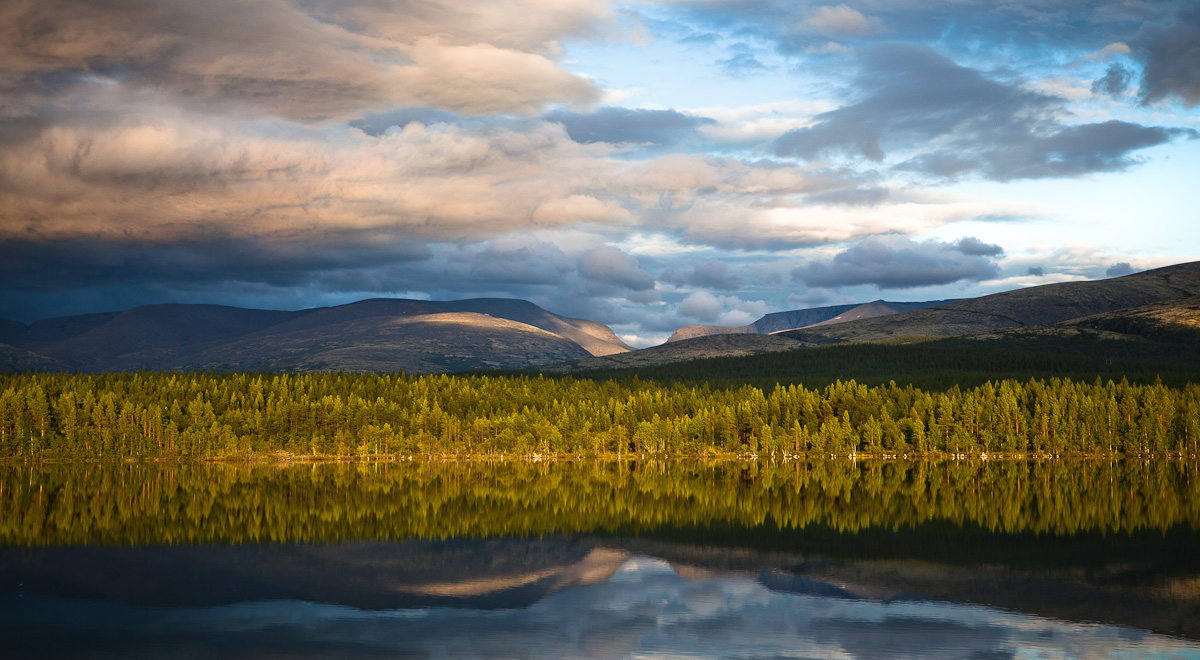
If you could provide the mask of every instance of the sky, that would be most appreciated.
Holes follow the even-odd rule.
[[[841,2],[686,0],[616,3],[599,0],[8,0],[0,5],[0,317],[22,321],[170,302],[297,310],[381,296],[444,300],[478,297],[524,298],[556,313],[606,322],[633,346],[654,345],[688,323],[742,325],[773,311],[875,300],[915,301],[968,297],[1039,284],[1096,279],[1200,259],[1200,4],[1151,0],[852,0]]]

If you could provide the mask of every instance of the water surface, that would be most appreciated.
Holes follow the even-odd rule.
[[[190,464],[94,464],[0,468],[0,633],[14,657],[523,657],[1051,658],[1200,657],[1200,497],[1197,465],[1178,461],[927,462],[841,462],[817,463],[395,463],[246,466]]]

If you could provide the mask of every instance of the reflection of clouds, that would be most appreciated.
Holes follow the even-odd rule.
[[[1116,626],[1071,624],[980,607],[940,603],[886,603],[774,592],[748,577],[730,576],[701,580],[683,579],[667,563],[639,556],[625,563],[608,582],[554,593],[528,608],[490,611],[444,608],[374,612],[339,606],[281,601],[208,608],[156,609],[9,596],[0,601],[0,627],[5,637],[27,634],[12,646],[33,657],[46,655],[147,657],[173,654],[240,657],[283,653],[290,657],[367,656],[449,658],[777,657],[782,658],[1038,658],[1199,657],[1200,645]]]

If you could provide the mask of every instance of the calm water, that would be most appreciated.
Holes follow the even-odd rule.
[[[1185,462],[961,462],[931,463],[418,463],[309,465],[282,467],[128,464],[0,468],[0,657],[519,658],[1200,658],[1200,468]]]

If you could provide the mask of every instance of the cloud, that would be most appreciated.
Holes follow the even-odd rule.
[[[447,111],[426,107],[405,107],[377,113],[369,113],[358,119],[348,122],[349,125],[359,129],[373,136],[379,136],[385,133],[389,128],[403,128],[414,122],[427,126],[435,124],[462,124],[466,122],[466,118],[455,112]]]
[[[5,3],[0,9],[0,58],[11,88],[27,91],[64,72],[97,77],[128,88],[160,90],[195,103],[250,108],[292,120],[317,121],[400,105],[425,105],[472,114],[495,112],[537,113],[550,103],[595,102],[600,94],[589,82],[564,70],[556,63],[558,38],[590,31],[590,26],[607,20],[606,3],[577,2],[553,12],[518,10],[545,9],[539,2],[406,3],[386,4],[368,1],[295,3],[218,0],[202,3],[138,0],[100,5],[83,0]]]
[[[860,187],[846,188],[809,195],[806,199],[809,203],[828,205],[864,206],[873,206],[878,205],[886,201],[890,194],[889,188],[878,186],[872,187]]]
[[[655,278],[641,268],[635,259],[614,246],[602,245],[588,251],[579,258],[578,268],[581,275],[590,280],[600,283],[614,285],[634,291],[645,291],[653,289],[655,285]]]
[[[1099,51],[1085,56],[1084,59],[1092,61],[1107,61],[1118,55],[1130,56],[1132,52],[1129,46],[1123,42],[1115,42],[1107,45]]]
[[[690,285],[700,287],[722,290],[733,290],[739,288],[742,284],[740,278],[733,274],[725,262],[718,260],[711,260],[694,264],[690,276],[686,279]]]
[[[412,124],[405,130],[372,136],[353,130],[280,135],[192,116],[154,117],[131,114],[121,120],[99,125],[67,121],[32,132],[0,151],[0,185],[5,191],[7,210],[0,218],[0,238],[36,237],[121,236],[160,241],[190,235],[294,236],[297,232],[378,229],[386,233],[435,238],[456,238],[479,232],[494,234],[535,226],[544,228],[575,222],[627,222],[629,215],[611,195],[594,196],[615,178],[616,164],[608,161],[606,148],[575,144],[554,124],[538,124],[525,131]]]
[[[729,58],[718,60],[717,63],[728,75],[735,77],[740,77],[768,70],[768,67],[752,54],[746,53],[741,53]]]
[[[1144,30],[1135,43],[1137,55],[1144,65],[1140,91],[1143,105],[1176,98],[1188,109],[1200,104],[1200,9],[1193,8],[1189,11],[1180,11],[1173,22],[1165,25],[1153,25]]]
[[[1113,64],[1108,67],[1105,75],[1101,78],[1094,81],[1091,88],[1092,92],[1098,94],[1104,94],[1113,97],[1117,97],[1124,94],[1129,85],[1131,78],[1131,74],[1126,68],[1119,64]]]
[[[912,154],[897,167],[935,177],[954,178],[971,175],[997,180],[1074,176],[1094,172],[1120,170],[1137,163],[1132,152],[1164,143],[1176,137],[1197,135],[1194,131],[1145,126],[1118,121],[1068,126],[1058,119],[1061,99],[988,78],[976,70],[959,66],[934,51],[921,46],[896,44],[872,48],[864,58],[855,84],[861,99],[817,116],[817,124],[781,135],[774,143],[776,154],[810,160],[841,154],[883,163],[890,153]]]
[[[735,296],[716,296],[707,291],[702,290],[691,293],[680,302],[675,311],[684,320],[698,321],[707,324],[732,325],[746,325],[758,319],[769,311],[765,301],[745,301]]]
[[[678,306],[677,313],[682,316],[706,323],[711,323],[715,322],[723,310],[723,306],[720,300],[707,291],[697,291],[688,295]]]
[[[814,9],[812,15],[802,23],[802,28],[823,34],[851,34],[860,35],[880,31],[882,27],[878,19],[867,16],[857,10],[843,4],[835,6],[819,6]]]
[[[964,255],[975,256],[998,256],[1003,254],[1003,249],[998,245],[985,243],[974,237],[965,237],[960,239],[953,244],[956,249]]]
[[[471,263],[470,272],[472,276],[483,281],[505,284],[536,284],[559,285],[572,267],[563,251],[555,244],[538,241],[527,236],[506,236],[488,242],[480,249],[472,250],[469,258]]]
[[[1027,268],[1027,275],[1037,277],[1041,277],[1045,276],[1045,271],[1044,267],[1036,266],[1032,266]]]
[[[1127,262],[1118,262],[1109,267],[1104,273],[1109,277],[1117,277],[1131,274],[1135,272],[1135,269]]]
[[[872,285],[879,289],[903,289],[948,284],[962,280],[979,281],[999,277],[999,268],[986,256],[999,254],[997,246],[989,246],[969,236],[955,243],[947,243],[933,240],[918,242],[901,235],[882,235],[867,238],[827,260],[815,260],[797,268],[792,273],[793,279],[815,287],[830,288],[859,285]]]
[[[705,138],[698,128],[717,123],[713,119],[691,115],[672,110],[651,110],[614,107],[604,107],[590,113],[578,113],[560,110],[547,114],[544,118],[548,121],[562,124],[571,138],[582,143],[602,142],[620,144],[648,145],[658,147],[669,147],[685,141],[698,141]]]

